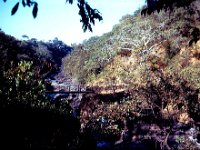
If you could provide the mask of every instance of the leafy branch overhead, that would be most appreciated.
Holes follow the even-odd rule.
[[[91,8],[89,4],[84,0],[76,0],[78,1],[77,5],[79,8],[79,15],[81,16],[80,23],[81,21],[83,25],[82,26],[82,27],[84,31],[84,32],[88,30],[92,32],[92,26],[90,25],[95,25],[95,19],[98,19],[99,21],[103,20],[101,13],[96,9]],[[73,0],[66,0],[66,2],[70,2],[68,3],[73,4]]]
[[[79,9],[79,13],[78,13],[81,17],[80,21],[82,24],[82,28],[84,32],[88,30],[92,32],[92,25],[95,25],[95,21],[96,19],[100,21],[103,20],[101,13],[96,9],[91,8],[89,4],[84,0],[77,0],[77,5]],[[24,7],[29,6],[27,7],[32,7],[33,5],[32,14],[35,19],[37,17],[38,9],[38,3],[36,1],[32,0],[20,0],[22,1],[17,2],[14,6],[11,11],[11,15],[14,15],[17,11],[19,7],[20,2],[23,6]],[[73,4],[73,0],[66,0],[66,3]],[[6,0],[3,1],[6,2]]]
[[[28,0],[22,0],[21,3],[23,6],[24,7],[28,6],[29,7],[33,6],[32,14],[35,19],[37,17],[38,9],[38,3],[34,1]],[[14,6],[11,11],[11,15],[14,15],[17,11],[19,7],[19,3],[21,2],[17,2]],[[3,1],[6,2],[6,0]]]
[[[79,21],[83,23],[82,29],[83,27],[83,29],[85,32],[88,28],[92,33],[92,29],[91,24],[95,25],[95,19],[98,19],[100,21],[103,19],[100,13],[97,9],[92,9],[89,4],[84,1],[85,0],[80,0],[78,4],[79,10],[79,15],[81,15],[81,20]]]

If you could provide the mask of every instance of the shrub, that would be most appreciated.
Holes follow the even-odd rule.
[[[5,148],[17,149],[15,148],[24,149],[74,149],[78,147],[78,140],[79,130],[80,126],[77,118],[73,117],[70,113],[71,109],[67,103],[51,103],[45,96],[45,90],[44,85],[41,79],[36,75],[32,65],[33,63],[29,61],[20,61],[15,68],[11,63],[11,68],[4,72],[3,77],[4,80],[3,85],[0,89],[0,108],[1,128],[0,128],[2,143],[1,147]]]

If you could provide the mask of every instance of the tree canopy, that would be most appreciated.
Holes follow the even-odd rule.
[[[146,14],[150,15],[155,12],[157,11],[158,13],[162,10],[169,11],[169,13],[178,8],[182,7],[189,10],[189,12],[188,10],[189,15],[193,15],[195,13],[193,9],[190,9],[192,1],[193,2],[197,0],[146,0],[147,2],[147,7],[145,8],[141,11],[141,15],[146,15]],[[198,27],[193,27],[193,29],[191,33],[191,37],[192,37],[189,43],[189,47],[190,46],[194,43],[198,43],[197,42],[200,38],[200,31]]]
[[[145,13],[149,14],[154,13],[152,12],[157,11],[158,13],[162,10],[164,9],[165,10],[171,10],[171,11],[176,8],[183,7],[189,7],[190,4],[194,1],[196,0],[146,0],[147,2],[147,8],[143,9],[141,13],[143,14],[147,14]]]

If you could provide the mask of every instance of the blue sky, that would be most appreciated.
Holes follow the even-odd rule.
[[[80,22],[80,17],[78,14],[78,8],[75,0],[73,5],[66,4],[66,0],[47,0],[49,1],[42,0],[38,0],[38,15],[36,19],[33,19],[32,14],[32,8],[25,7],[24,9],[21,3],[17,12],[14,16],[11,16],[11,12],[12,8],[19,0],[9,0],[5,3],[1,0],[0,1],[0,28],[6,33],[14,36],[19,39],[21,39],[23,35],[27,35],[31,38],[35,38],[39,40],[43,40],[46,41],[54,39],[56,36],[60,40],[64,41],[66,44],[79,43],[86,39],[90,38],[92,36],[101,35],[112,30],[113,25],[117,24],[121,18],[123,16],[127,14],[133,14],[134,11],[141,7],[145,4],[145,0],[86,0],[92,8],[96,8],[102,13],[103,19],[102,23],[97,21],[92,33],[88,31],[84,33],[82,29],[82,25]]]

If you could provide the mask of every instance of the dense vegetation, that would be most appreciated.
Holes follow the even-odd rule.
[[[2,140],[1,148],[24,149],[116,149],[199,149],[200,138],[199,129],[200,102],[199,95],[200,82],[199,77],[200,72],[199,68],[200,62],[199,53],[200,43],[198,40],[190,42],[195,37],[199,38],[200,16],[200,2],[191,0],[185,8],[177,6],[179,3],[172,10],[168,9],[174,3],[170,1],[170,5],[166,5],[167,1],[160,1],[164,5],[159,10],[152,7],[147,7],[146,11],[150,16],[144,16],[140,13],[144,8],[135,12],[133,15],[125,15],[120,21],[120,23],[114,26],[112,31],[99,37],[92,37],[81,44],[75,44],[70,47],[66,45],[61,41],[56,38],[50,42],[37,41],[37,39],[28,39],[27,35],[22,36],[28,40],[20,41],[0,31],[0,117],[1,121],[0,136]],[[94,90],[94,94],[84,94],[79,106],[80,111],[74,112],[71,104],[73,100],[69,98],[55,101],[50,100],[45,94],[46,88],[44,78],[54,78],[57,73],[59,78],[71,77],[78,82],[83,85]],[[89,25],[94,21],[89,22],[87,17],[83,20],[87,24],[82,28],[91,30]],[[88,7],[86,1],[78,1],[80,4],[79,9]],[[13,10],[13,14],[17,11],[17,7]],[[21,1],[22,3],[27,2],[27,6],[29,1]]]
[[[71,108],[67,103],[54,103],[48,100],[48,99],[45,95],[45,88],[44,79],[59,70],[61,62],[61,58],[70,52],[71,48],[60,41],[56,39],[47,43],[33,39],[25,41],[20,41],[12,37],[7,35],[1,31],[0,34],[0,104],[0,114],[1,126],[0,130],[1,134],[0,136],[1,140],[1,149],[42,149],[63,149],[79,146],[72,142],[78,141],[78,137],[80,125],[77,119],[70,114]]]
[[[117,136],[123,141],[124,132],[127,133],[127,140],[141,143],[145,145],[144,140],[149,140],[154,143],[157,143],[157,149],[190,149],[196,146],[184,137],[178,136],[185,140],[177,142],[177,138],[173,139],[178,130],[183,130],[186,134],[186,130],[194,126],[198,128],[200,106],[198,97],[199,91],[199,49],[200,43],[196,41],[196,43],[191,42],[192,34],[196,27],[197,33],[200,26],[199,1],[195,1],[189,7],[185,8],[180,7],[172,11],[168,10],[162,10],[152,13],[148,16],[141,16],[139,10],[132,15],[126,15],[120,21],[120,23],[114,26],[112,31],[99,37],[93,37],[78,45],[74,45],[74,51],[63,60],[62,72],[67,75],[70,74],[80,82],[95,90],[98,94],[92,95],[88,95],[82,100],[81,109],[81,121],[83,130],[89,130],[93,133],[95,140],[106,140],[112,142],[116,141]],[[155,132],[150,130],[153,125],[160,131]],[[187,126],[184,130],[177,127],[180,123],[183,126]],[[140,126],[149,126],[145,129],[141,129]],[[128,121],[133,123],[123,123]]]

